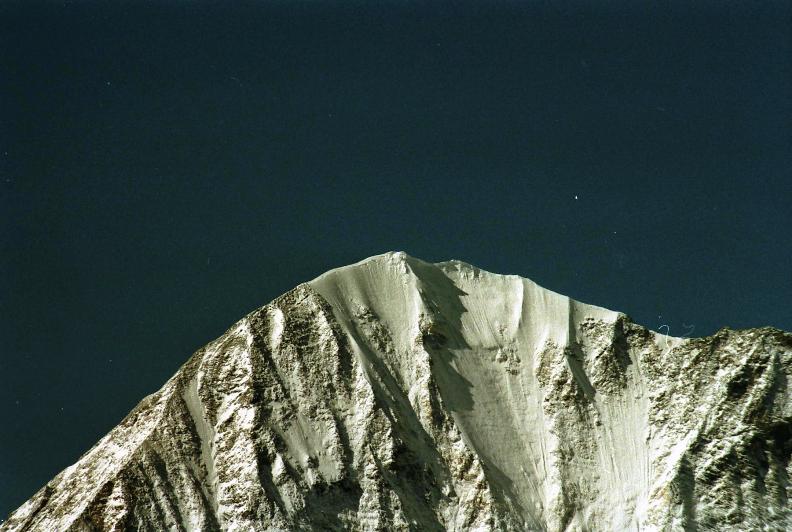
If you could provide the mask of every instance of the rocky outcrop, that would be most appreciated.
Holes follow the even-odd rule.
[[[494,275],[457,261],[430,264],[393,252],[324,274],[246,316],[223,335],[197,352],[159,391],[143,400],[122,422],[72,466],[63,471],[9,517],[0,530],[581,530],[792,530],[789,504],[792,444],[792,396],[787,388],[792,368],[792,335],[772,328],[735,331],[724,329],[709,338],[681,339],[660,335],[631,322],[625,315],[570,300],[516,276]]]

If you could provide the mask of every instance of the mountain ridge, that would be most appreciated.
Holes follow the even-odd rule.
[[[516,275],[498,275],[455,260],[432,264],[392,251],[323,273],[250,313],[214,341],[199,349],[159,391],[147,397],[74,465],[64,470],[0,525],[0,530],[114,530],[160,528],[190,530],[396,529],[459,530],[579,530],[754,529],[759,524],[782,528],[791,522],[788,508],[792,406],[786,384],[792,365],[792,334],[771,328],[720,331],[704,338],[675,338],[646,330],[623,314],[572,300]]]

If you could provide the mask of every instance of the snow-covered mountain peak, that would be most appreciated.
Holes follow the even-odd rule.
[[[613,323],[621,314],[598,307],[581,303],[542,287],[530,280],[518,276],[491,273],[461,261],[455,260],[433,264],[411,257],[403,252],[391,252],[369,258],[353,265],[333,270],[308,283],[337,309],[345,309],[345,314],[354,315],[354,306],[368,306],[380,316],[391,316],[394,330],[410,329],[420,317],[459,320],[461,333],[468,337],[468,343],[472,345],[506,335],[513,340],[519,338],[534,347],[550,341],[562,346],[575,341],[578,325],[587,319]]]
[[[144,399],[123,421],[72,466],[64,470],[0,525],[0,531],[42,530],[523,530],[556,531],[611,530],[791,530],[792,438],[792,334],[769,328],[740,331],[722,330],[708,338],[674,339],[646,330],[619,313],[572,300],[518,276],[493,274],[457,260],[433,264],[393,251],[324,273],[247,315],[216,340],[199,349],[159,391]]]

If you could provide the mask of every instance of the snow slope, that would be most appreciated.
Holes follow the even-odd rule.
[[[723,330],[708,338],[682,339],[663,336],[632,323],[625,315],[571,300],[520,277],[493,274],[456,260],[432,265],[400,253],[388,253],[327,272],[248,315],[217,340],[198,351],[161,390],[143,401],[118,427],[9,517],[0,530],[220,529],[225,530],[725,530],[790,530],[789,490],[792,406],[787,386],[792,364],[792,335],[770,328],[741,331]]]

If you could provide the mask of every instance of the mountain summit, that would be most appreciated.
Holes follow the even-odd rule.
[[[0,531],[167,530],[534,530],[546,531],[623,530],[792,530],[790,455],[792,451],[792,334],[769,328],[735,331],[724,329],[707,338],[672,338],[634,324],[623,314],[570,300],[521,277],[492,274],[457,260],[432,265],[401,253],[388,253],[324,273],[244,317],[219,338],[197,351],[159,391],[149,396],[76,463],[59,474],[0,525]]]

